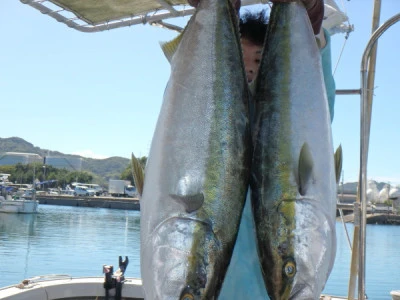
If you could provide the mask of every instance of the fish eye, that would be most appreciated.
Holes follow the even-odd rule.
[[[296,273],[296,266],[294,262],[292,261],[290,261],[286,263],[284,267],[284,272],[286,276],[290,278],[294,277],[294,276]]]
[[[186,293],[185,294],[181,296],[180,300],[194,300],[194,296],[192,294]]]

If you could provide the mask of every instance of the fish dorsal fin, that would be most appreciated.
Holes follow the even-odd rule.
[[[308,186],[312,176],[313,165],[313,161],[312,157],[311,152],[307,143],[304,143],[301,149],[299,158],[298,171],[299,185],[298,190],[299,188],[299,193],[303,196],[306,194]]]
[[[166,42],[160,42],[160,45],[162,49],[164,54],[169,62],[171,63],[172,58],[175,53],[182,38],[184,31],[181,33],[176,37],[170,41]]]
[[[144,172],[142,167],[138,160],[134,155],[132,152],[132,159],[131,164],[132,168],[132,172],[134,180],[135,186],[139,195],[140,198],[142,195],[144,183]]]
[[[203,205],[204,201],[204,197],[203,193],[196,193],[198,194],[190,195],[182,195],[170,194],[171,197],[180,204],[184,206],[187,213],[189,213],[193,212],[197,210]]]
[[[343,155],[342,151],[342,147],[340,144],[334,154],[335,169],[336,181],[337,185],[339,183],[342,170]]]

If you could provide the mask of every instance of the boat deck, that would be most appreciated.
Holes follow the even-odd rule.
[[[0,288],[0,299],[5,300],[29,300],[42,299],[53,300],[104,299],[105,294],[105,290],[103,286],[104,282],[104,277],[95,277],[73,278],[66,275],[45,275],[25,280],[18,285]],[[127,300],[139,300],[144,299],[141,280],[136,278],[126,278],[122,290],[122,299]],[[114,296],[112,288],[109,295],[111,300]]]

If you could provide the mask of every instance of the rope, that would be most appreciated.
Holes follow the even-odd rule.
[[[346,223],[344,221],[343,210],[341,209],[339,209],[340,216],[342,224],[343,224],[344,230],[345,230],[348,243],[350,249],[352,252],[352,246],[349,234],[347,228]],[[343,196],[343,185],[344,171],[342,171],[342,198]],[[337,199],[337,203],[340,203],[339,198],[338,196]],[[354,214],[354,211],[353,212]]]
[[[343,210],[341,209],[339,209],[340,216],[342,224],[343,224],[344,230],[345,230],[348,243],[350,250],[352,250],[352,247],[349,234],[347,228],[346,223],[344,221]],[[338,198],[337,204],[338,203],[340,203]]]
[[[345,47],[349,36],[349,32],[347,32],[345,38],[344,42],[342,46],[342,50],[341,48],[340,54],[338,58],[333,72],[333,76],[334,76],[340,61]]]
[[[344,43],[343,44],[340,54],[337,61],[333,72],[333,76],[334,76],[337,69],[343,53],[349,36],[351,31],[353,30],[353,26],[350,23],[350,16],[349,18],[346,8],[346,4],[345,6],[344,0],[341,0],[341,8],[340,8],[347,17],[348,30],[347,30]],[[347,0],[349,1],[351,0]]]

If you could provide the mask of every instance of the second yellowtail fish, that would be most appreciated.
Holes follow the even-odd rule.
[[[336,248],[335,221],[336,211],[336,190],[335,169],[330,119],[319,53],[306,10],[300,1],[288,3],[275,3],[272,9],[267,36],[256,87],[256,126],[254,158],[252,172],[252,199],[260,259],[267,291],[271,299],[319,299],[334,263]]]

